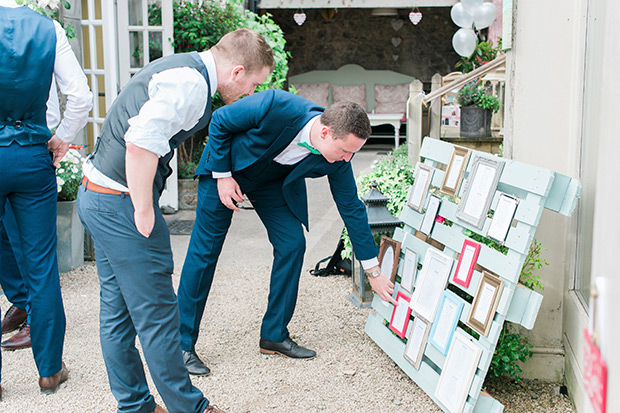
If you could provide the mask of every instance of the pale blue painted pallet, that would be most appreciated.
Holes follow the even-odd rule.
[[[505,320],[519,324],[529,329],[533,328],[542,300],[542,295],[518,284],[519,275],[544,208],[569,216],[574,210],[581,191],[581,185],[578,180],[548,170],[512,160],[502,159],[505,163],[490,209],[495,209],[501,192],[517,197],[519,201],[514,220],[517,224],[510,228],[505,244],[509,252],[505,255],[482,244],[477,263],[500,277],[504,286],[489,333],[486,337],[480,336],[477,343],[483,350],[475,375],[470,387],[463,412],[488,413],[498,413],[503,411],[503,405],[488,395],[480,392]],[[446,356],[427,342],[419,369],[415,369],[404,356],[405,343],[391,332],[385,324],[391,318],[393,306],[386,304],[376,296],[371,306],[377,311],[370,315],[364,330],[399,366],[410,377],[427,393],[442,410],[448,411],[434,395]],[[482,231],[456,218],[457,205],[444,198],[439,209],[439,215],[453,222],[452,228],[436,223],[428,237],[444,245],[443,253],[455,259],[449,279],[452,280],[456,270],[456,258],[466,237],[463,232],[465,228],[482,235],[486,234],[491,220],[487,218]],[[399,218],[405,223],[404,228],[396,230],[393,238],[402,243],[400,263],[397,272],[401,275],[405,248],[411,249],[418,254],[418,261],[422,263],[430,244],[414,236],[425,215],[405,206]],[[439,140],[426,138],[419,153],[425,164],[435,169],[430,187],[440,187],[454,146]],[[480,271],[474,271],[469,287],[456,286],[471,296],[475,295],[481,276]],[[470,303],[463,300],[464,307],[459,320],[465,324],[471,308]],[[475,155],[492,158],[490,154],[473,151],[470,160]],[[470,169],[468,166],[461,189],[465,188]],[[400,290],[400,285],[396,283],[394,297]],[[425,203],[430,199],[428,192]],[[409,330],[413,323],[409,323]]]

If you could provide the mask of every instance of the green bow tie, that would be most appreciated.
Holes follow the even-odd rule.
[[[320,152],[309,144],[305,142],[299,142],[296,144],[308,150],[313,154],[318,155],[322,154]]]

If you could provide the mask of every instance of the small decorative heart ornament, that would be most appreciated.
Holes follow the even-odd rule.
[[[394,31],[397,31],[401,29],[404,24],[404,23],[402,20],[398,19],[395,19],[391,20],[391,25]]]
[[[396,61],[399,59],[399,55],[394,54],[393,56],[392,54],[392,58],[395,62]]]
[[[391,43],[392,43],[394,47],[398,47],[400,44],[402,40],[400,37],[394,37],[391,39]]]
[[[412,23],[412,24],[416,25],[421,21],[422,17],[422,13],[420,12],[413,12],[413,11],[409,13],[409,18]]]
[[[305,22],[306,18],[306,14],[302,12],[300,13],[295,13],[293,17],[295,22],[300,26]]]

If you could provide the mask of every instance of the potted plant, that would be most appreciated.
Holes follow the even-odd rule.
[[[490,136],[490,129],[492,113],[498,112],[500,105],[499,99],[491,94],[488,89],[475,83],[471,83],[464,86],[459,90],[458,97],[458,102],[461,107],[461,116],[460,135],[463,137],[477,138]]]
[[[56,175],[58,194],[57,201],[57,251],[59,272],[67,272],[83,264],[84,260],[84,230],[77,213],[76,200],[82,177],[82,164],[84,160],[75,147],[69,150],[56,169]]]

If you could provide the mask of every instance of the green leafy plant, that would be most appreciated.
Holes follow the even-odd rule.
[[[187,161],[189,162],[179,163],[178,172],[178,178],[181,179],[191,179],[193,178],[195,173],[198,166],[198,162],[192,161]]]
[[[474,53],[469,57],[462,57],[460,61],[456,63],[455,67],[463,73],[468,73],[490,61],[494,60],[497,56],[497,55],[502,53],[501,37],[497,46],[493,47],[493,41],[487,41],[479,42],[475,49]]]
[[[541,257],[541,252],[547,250],[542,247],[542,243],[535,239],[533,240],[521,271],[520,278],[520,283],[533,290],[537,288],[544,290],[544,288],[540,281],[540,276],[533,273],[541,268],[545,265],[549,265],[545,259]]]
[[[499,111],[500,103],[498,98],[490,94],[489,89],[479,86],[475,83],[470,83],[461,88],[458,93],[458,102],[460,106],[476,106],[496,112]]]
[[[517,382],[521,381],[520,374],[522,370],[518,362],[526,362],[527,359],[532,357],[532,351],[533,346],[530,345],[527,338],[520,335],[521,334],[511,332],[509,327],[510,323],[505,323],[499,337],[495,352],[490,364],[487,377],[495,377],[508,376],[512,378]]]

